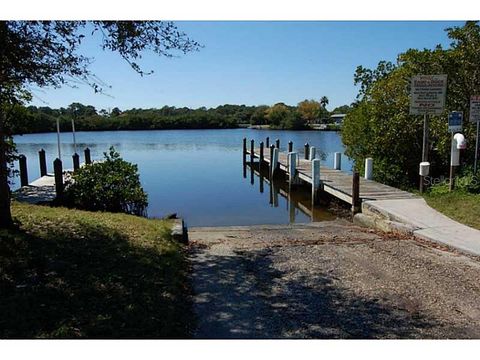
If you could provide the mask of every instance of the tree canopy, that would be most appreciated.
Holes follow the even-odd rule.
[[[430,150],[431,176],[440,176],[448,174],[451,135],[447,130],[447,117],[449,111],[462,111],[468,120],[470,95],[480,95],[480,28],[477,22],[468,22],[463,26],[445,29],[452,43],[446,50],[439,45],[433,49],[411,49],[399,55],[396,64],[381,60],[376,69],[369,69],[359,66],[356,71],[354,81],[359,87],[359,93],[351,111],[346,116],[342,131],[343,142],[346,146],[346,154],[354,159],[357,169],[362,170],[365,157],[374,157],[374,177],[381,182],[406,188],[416,185],[418,181],[418,168],[421,157],[423,132],[423,117],[409,115],[409,103],[410,81],[412,76],[420,74],[447,74],[448,80],[445,112],[440,116],[432,116],[430,120]],[[471,163],[474,155],[475,133],[474,124],[464,121],[464,132],[470,145],[462,157],[464,164]]]

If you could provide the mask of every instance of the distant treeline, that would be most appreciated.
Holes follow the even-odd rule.
[[[49,107],[42,107],[30,106],[26,107],[18,106],[13,109],[12,133],[19,134],[50,132],[56,131],[56,123],[58,118],[62,131],[71,130],[71,120],[75,118],[75,127],[77,131],[135,130],[172,129],[215,129],[234,128],[241,124],[249,123],[254,124],[269,124],[276,128],[303,128],[308,126],[309,119],[304,118],[297,107],[288,107],[283,104],[276,104],[272,107],[264,106],[224,105],[208,109],[204,107],[195,109],[185,108],[180,108],[165,106],[159,109],[133,109],[122,111],[117,107],[109,111],[103,110],[97,111],[94,106],[74,103],[66,108],[53,109]],[[284,113],[276,111],[279,107],[283,109]],[[273,112],[277,115],[274,120]]]

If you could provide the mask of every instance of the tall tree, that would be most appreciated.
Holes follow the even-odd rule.
[[[81,82],[92,87],[95,92],[102,92],[102,84],[89,69],[90,58],[79,53],[79,46],[87,34],[101,33],[101,48],[118,53],[134,70],[141,75],[152,73],[142,69],[138,61],[144,51],[151,51],[157,55],[171,57],[178,51],[185,53],[198,49],[200,45],[178,30],[173,22],[143,21],[96,21],[92,22],[80,21],[0,21],[0,228],[12,226],[12,218],[10,210],[10,191],[8,182],[9,170],[8,164],[13,150],[10,127],[13,120],[10,114],[13,107],[31,98],[31,86],[43,87],[47,86],[58,87],[70,82]]]
[[[313,122],[319,118],[321,114],[322,107],[320,103],[314,100],[305,100],[301,102],[299,102],[297,107],[299,113],[304,121],[308,123],[312,123]]]
[[[374,178],[381,182],[400,187],[409,188],[418,184],[418,164],[421,158],[423,131],[423,118],[409,114],[410,82],[412,77],[419,74],[447,74],[448,78],[446,103],[444,114],[430,117],[430,175],[434,177],[448,176],[451,141],[451,135],[447,130],[447,115],[449,111],[463,111],[468,119],[470,96],[480,94],[480,27],[478,22],[467,22],[462,26],[446,29],[448,36],[452,41],[451,46],[444,50],[440,45],[432,49],[410,49],[399,55],[397,64],[384,61],[380,62],[376,69],[357,68],[354,79],[355,84],[360,86],[357,101],[347,115],[342,130],[342,138],[346,148],[346,154],[354,160],[358,169],[362,170],[365,157],[372,157],[375,163]],[[465,120],[463,132],[469,144],[475,144],[475,125]],[[463,152],[462,161],[472,164],[475,146],[470,146]]]

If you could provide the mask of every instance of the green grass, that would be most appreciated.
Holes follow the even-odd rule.
[[[480,230],[480,194],[471,194],[460,191],[455,191],[448,193],[442,193],[426,194],[425,199],[429,205],[449,217],[459,222]]]
[[[188,298],[187,265],[182,247],[170,238],[170,221],[153,220],[121,214],[99,213],[14,203],[11,208],[18,225],[18,230],[0,230],[0,338],[188,338],[191,307]]]

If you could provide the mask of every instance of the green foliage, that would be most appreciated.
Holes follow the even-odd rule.
[[[251,116],[250,119],[250,124],[253,125],[263,125],[267,124],[266,110],[268,109],[268,106],[258,106],[254,111]]]
[[[18,134],[48,132],[56,131],[56,121],[59,120],[61,128],[67,130],[71,130],[71,119],[75,118],[76,131],[132,130],[194,129],[231,128],[237,127],[239,123],[255,122],[259,124],[266,124],[265,113],[266,106],[224,105],[211,109],[201,108],[195,109],[170,107],[166,106],[159,109],[133,109],[122,111],[116,107],[109,113],[104,110],[97,111],[93,106],[74,103],[67,108],[53,109],[46,107],[39,107],[31,106],[27,108],[16,106],[17,111],[11,117],[15,119],[12,128],[13,132]]]
[[[448,173],[450,146],[450,135],[447,130],[447,115],[450,110],[463,111],[467,117],[470,95],[480,94],[480,68],[473,66],[479,63],[480,49],[480,29],[477,23],[468,22],[464,27],[448,29],[448,35],[453,40],[452,47],[446,50],[438,47],[433,50],[419,50],[411,49],[400,55],[397,65],[382,61],[375,70],[358,67],[355,76],[355,84],[360,86],[358,100],[345,118],[342,130],[342,138],[346,148],[346,154],[355,160],[356,169],[363,170],[365,157],[374,158],[374,179],[392,185],[407,188],[414,186],[418,183],[418,168],[422,153],[423,117],[409,115],[409,90],[411,77],[418,74],[448,74],[446,110],[443,115],[430,117],[430,148],[431,176],[438,177]],[[474,125],[466,122],[463,130],[469,144],[474,144]],[[469,146],[462,156],[464,163],[471,163],[474,155],[473,146]]]
[[[468,194],[480,194],[480,177],[478,174],[474,174],[473,167],[465,166],[455,177],[455,192]],[[445,178],[442,177],[441,179],[431,180],[432,186],[428,189],[428,193],[432,195],[439,195],[446,194],[450,192],[449,187],[449,177]]]
[[[0,331],[0,338],[183,338],[191,336],[189,329],[193,326],[188,280],[188,266],[182,246],[172,239],[170,233],[172,224],[168,221],[148,219],[124,214],[95,213],[58,207],[37,206],[13,202],[12,212],[18,226],[15,230],[0,230]]]
[[[322,111],[322,105],[318,102],[312,99],[313,100],[305,100],[299,103],[298,102],[297,110],[305,122],[309,123],[313,122],[321,117]]]
[[[282,124],[286,119],[290,110],[289,107],[282,103],[277,103],[266,110],[266,118],[268,119],[269,123],[272,127],[281,127]]]
[[[297,111],[290,111],[282,123],[282,127],[283,129],[296,130],[300,130],[307,129],[308,127],[307,123],[304,117]]]
[[[123,212],[129,214],[140,215],[144,215],[148,204],[147,199],[147,195],[142,188],[140,183],[137,165],[132,164],[123,160],[113,147],[111,147],[109,153],[104,153],[105,158],[103,162],[98,162],[82,167],[73,174],[73,181],[66,188],[65,201],[67,205],[86,210],[116,212]]]

